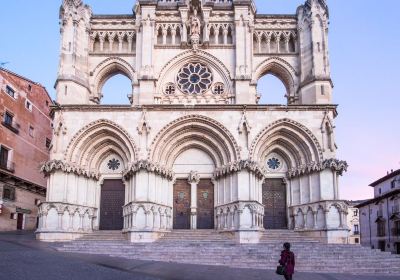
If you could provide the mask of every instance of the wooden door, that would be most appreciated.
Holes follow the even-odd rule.
[[[197,187],[197,229],[214,229],[214,187],[210,179],[201,179]]]
[[[23,229],[23,225],[24,215],[22,213],[18,213],[17,216],[17,230],[21,230]]]
[[[178,179],[174,185],[174,190],[173,197],[174,201],[173,210],[173,229],[190,229],[190,215],[191,187],[187,180],[188,179]]]
[[[105,180],[101,188],[100,214],[100,230],[123,230],[123,209],[125,198],[125,188],[123,184],[122,180]]]
[[[262,198],[264,206],[264,228],[269,229],[287,229],[287,216],[286,193],[286,185],[284,184],[282,179],[267,179],[263,185]]]

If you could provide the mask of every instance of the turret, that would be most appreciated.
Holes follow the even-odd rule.
[[[82,0],[64,0],[60,10],[60,25],[61,41],[60,60],[58,76],[55,86],[57,93],[57,102],[61,104],[88,104],[90,93],[88,71],[88,65],[87,61],[89,44],[90,20],[92,12],[89,6],[83,4]]]
[[[307,0],[305,4],[299,7],[297,12],[300,49],[300,56],[301,74],[299,92],[300,99],[302,104],[328,104],[332,102],[332,90],[333,86],[330,75],[328,44],[328,29],[329,11],[325,0]]]

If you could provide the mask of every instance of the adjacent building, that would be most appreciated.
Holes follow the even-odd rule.
[[[347,225],[350,231],[349,234],[348,244],[360,244],[360,227],[359,214],[359,210],[356,206],[361,203],[365,201],[366,200],[361,200],[363,201],[348,201],[348,206],[349,204],[348,210],[347,221]]]
[[[370,186],[374,188],[374,198],[358,205],[360,212],[361,238],[361,244],[364,246],[369,246],[372,248],[378,248],[384,251],[389,251],[395,253],[400,254],[400,168],[399,170],[393,171],[393,170],[385,176],[374,182]]]
[[[40,165],[48,160],[52,136],[51,98],[45,88],[41,85],[6,69],[0,68],[0,113],[1,117],[0,134],[0,231],[21,230],[32,230],[37,227],[38,205],[45,200],[46,186],[46,180],[40,172]]]

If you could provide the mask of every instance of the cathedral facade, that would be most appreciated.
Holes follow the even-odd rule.
[[[131,242],[152,242],[173,229],[211,229],[234,236],[240,243],[256,243],[264,229],[288,229],[319,238],[328,243],[345,243],[348,236],[346,203],[339,199],[339,178],[348,166],[336,158],[335,129],[336,105],[332,104],[332,84],[330,73],[328,42],[328,8],[324,0],[308,0],[292,15],[273,15],[257,14],[254,0],[137,0],[132,15],[93,15],[90,7],[78,0],[64,0],[60,10],[61,38],[59,74],[56,82],[57,104],[55,108],[54,135],[50,159],[41,169],[48,179],[46,202],[40,205],[38,239],[46,241],[72,240],[97,230],[121,230]],[[132,90],[128,97],[131,105],[101,105],[103,84],[115,74],[123,74],[131,80]],[[273,74],[285,84],[287,105],[259,105],[258,80],[268,74]]]

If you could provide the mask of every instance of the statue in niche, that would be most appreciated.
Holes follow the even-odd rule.
[[[198,48],[200,42],[201,24],[199,17],[197,15],[197,9],[193,9],[193,14],[190,19],[189,21],[190,27],[190,41],[192,45],[193,50],[196,51]]]

